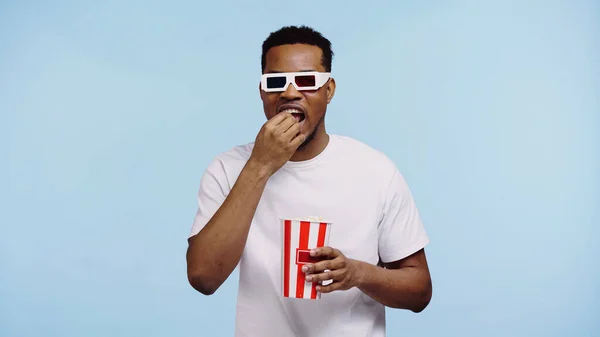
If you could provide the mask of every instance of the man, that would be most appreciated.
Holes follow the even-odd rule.
[[[192,227],[187,255],[189,283],[204,295],[212,295],[240,263],[240,273],[236,320],[236,336],[385,336],[385,306],[420,312],[429,304],[432,288],[424,248],[429,242],[408,186],[394,164],[383,154],[349,137],[327,134],[325,126],[325,112],[335,93],[336,83],[330,75],[333,52],[329,41],[316,31],[304,26],[283,28],[273,33],[264,41],[262,51],[262,77],[259,90],[267,120],[252,143],[234,148],[217,156],[203,175],[198,196],[198,210]],[[307,282],[318,282],[322,297],[316,300],[284,298],[281,291],[281,217],[295,217],[317,215],[333,222],[328,246],[314,250],[311,254],[324,260],[304,268]],[[333,280],[329,285],[320,285],[324,280]]]

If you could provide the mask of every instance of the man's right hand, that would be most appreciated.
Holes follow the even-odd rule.
[[[305,140],[305,136],[301,131],[301,126],[290,113],[279,113],[264,124],[261,129],[256,138],[254,147],[249,161],[265,170],[269,176],[273,174],[283,166],[288,161],[298,148]]]
[[[289,113],[280,113],[265,123],[256,137],[255,145],[248,163],[253,167],[249,170],[243,169],[230,192],[219,208],[200,232],[189,240],[190,244],[187,253],[187,271],[190,284],[197,290],[206,295],[214,293],[230,275],[239,262],[244,249],[254,214],[269,177],[288,161],[297,149],[305,140],[305,135],[301,133],[301,127]]]

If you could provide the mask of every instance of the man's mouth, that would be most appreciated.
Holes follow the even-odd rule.
[[[305,113],[300,110],[292,108],[288,108],[281,111],[281,112],[290,113],[295,118],[297,122],[302,122],[305,118]]]

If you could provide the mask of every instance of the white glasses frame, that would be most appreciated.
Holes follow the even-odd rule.
[[[298,91],[317,90],[327,83],[331,76],[331,73],[327,72],[290,72],[286,73],[269,73],[261,75],[261,89],[266,92],[284,92],[291,83]],[[295,76],[306,76],[308,75],[315,75],[315,86],[305,87],[298,87],[295,82]],[[267,79],[274,77],[281,77],[286,76],[286,83],[283,87],[279,88],[267,88]]]

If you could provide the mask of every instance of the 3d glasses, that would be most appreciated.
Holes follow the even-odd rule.
[[[295,72],[291,73],[269,73],[261,75],[261,87],[264,92],[281,92],[285,91],[290,83],[299,91],[316,90],[322,87],[330,79],[330,73],[320,72]]]

